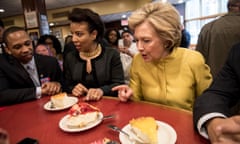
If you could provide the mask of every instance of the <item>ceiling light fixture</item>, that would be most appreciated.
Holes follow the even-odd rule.
[[[0,12],[5,12],[5,10],[4,9],[0,9]]]
[[[52,26],[56,25],[52,22],[48,25]]]
[[[121,19],[125,19],[127,17],[124,13],[121,17],[123,18]]]

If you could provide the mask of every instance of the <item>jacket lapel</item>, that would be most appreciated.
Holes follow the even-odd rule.
[[[16,72],[14,72],[17,80],[18,78],[19,80],[30,85],[33,85],[32,79],[30,77],[28,73],[22,65],[14,58],[10,56],[9,58],[9,62],[12,66],[13,68],[12,70]]]

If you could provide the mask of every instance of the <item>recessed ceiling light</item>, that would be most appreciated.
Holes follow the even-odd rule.
[[[127,16],[125,14],[121,16],[124,20]]]
[[[56,25],[55,24],[51,22],[49,25],[52,26]]]
[[[5,10],[4,9],[0,9],[0,12],[5,12]]]

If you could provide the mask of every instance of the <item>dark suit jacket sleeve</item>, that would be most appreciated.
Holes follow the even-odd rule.
[[[0,57],[1,64],[0,69],[0,106],[3,105],[8,105],[36,99],[36,88],[33,83],[27,72],[24,69],[14,58],[10,64],[6,58]],[[56,81],[62,83],[63,79],[62,78],[62,73],[58,63],[56,59],[54,58],[41,56],[37,55],[35,58],[36,64],[38,68],[38,72],[39,76],[44,78],[49,77],[51,81]]]
[[[24,101],[28,101],[31,100],[36,99],[36,88],[32,87],[33,88],[28,88],[10,89],[7,87],[11,84],[8,83],[11,81],[7,80],[6,76],[3,75],[1,69],[0,71],[0,102],[0,106],[12,104],[19,103]]]
[[[239,64],[240,52],[240,44],[237,44],[232,48],[230,52],[227,60],[224,66],[217,76],[213,81],[211,85],[201,96],[197,98],[194,105],[193,114],[194,122],[195,126],[196,126],[199,119],[204,115],[209,113],[216,112],[221,113],[227,116],[231,116],[233,114],[232,111],[233,106],[235,106],[238,101],[240,97],[240,68]]]
[[[6,59],[2,54],[0,57],[0,65],[1,63],[0,70],[0,106],[5,105],[7,105],[21,102],[31,100],[36,98],[36,88],[35,88],[33,83],[27,73],[17,62],[12,59]]]
[[[15,90],[10,89],[6,89],[0,92],[0,106],[13,104],[20,103],[26,101],[28,101],[36,99],[36,88],[22,88],[20,89],[13,89]],[[0,82],[2,80],[1,78]]]

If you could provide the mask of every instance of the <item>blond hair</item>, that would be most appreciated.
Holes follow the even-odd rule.
[[[151,24],[158,34],[159,37],[167,42],[166,47],[169,51],[172,51],[175,47],[179,46],[181,39],[181,27],[180,16],[178,12],[171,4],[164,2],[156,2],[154,3],[149,3],[145,5],[141,8],[132,13],[132,14],[129,18],[129,27],[133,30],[139,25],[146,21],[147,21]]]

